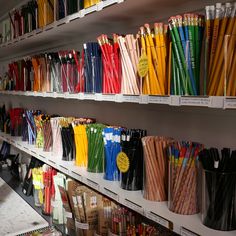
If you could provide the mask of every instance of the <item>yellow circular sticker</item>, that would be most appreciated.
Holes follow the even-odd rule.
[[[128,171],[130,165],[128,156],[123,152],[121,152],[117,155],[116,164],[117,162],[117,166],[120,171],[120,172],[124,173]]]
[[[138,72],[140,77],[145,77],[148,72],[148,58],[145,52],[143,53],[142,54],[139,59],[138,68]]]

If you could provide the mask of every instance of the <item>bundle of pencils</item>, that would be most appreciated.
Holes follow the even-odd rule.
[[[84,8],[87,8],[96,4],[102,1],[100,0],[83,0],[84,4],[83,2],[84,6]]]
[[[75,91],[75,87],[77,84],[77,77],[76,68],[72,55],[72,53],[67,51],[59,51],[58,54],[59,59],[60,63],[60,74],[62,85],[61,85],[63,93],[64,92],[73,92]]]
[[[145,199],[155,201],[167,201],[168,171],[168,158],[166,150],[167,146],[172,142],[172,139],[164,137],[152,136],[142,137],[143,150],[144,154],[144,179],[143,194]]]
[[[102,93],[120,93],[121,85],[121,76],[120,71],[121,73],[120,66],[120,58],[118,40],[117,42],[118,35],[114,34],[113,35],[113,40],[109,40],[107,36],[108,35],[102,35],[97,38],[99,44],[102,52],[103,75],[103,80],[102,85],[103,85],[102,89]]]
[[[63,90],[62,83],[61,70],[61,66],[59,57],[58,53],[48,53],[47,56],[47,66],[49,75],[50,87],[50,92],[62,92]]]
[[[211,228],[218,230],[236,230],[236,213],[235,209],[236,203],[236,198],[235,194],[236,186],[236,150],[231,151],[229,148],[223,148],[220,155],[219,150],[215,148],[211,148],[202,150],[199,155],[199,159],[201,163],[203,168],[202,187],[202,218],[203,224]]]
[[[74,50],[72,50],[72,55],[75,63],[76,69],[77,79],[77,83],[75,87],[75,92],[83,92],[85,91],[84,84],[85,84],[84,79],[84,51],[82,51],[82,55],[80,57],[80,53]]]
[[[119,36],[117,39],[119,46],[120,49],[121,65],[122,76],[121,81],[121,93],[124,94],[131,94],[136,95],[140,94],[140,80],[138,75],[138,71],[137,67],[138,63],[138,53],[139,48],[137,44],[138,42],[133,35],[126,35],[125,37]]]
[[[203,23],[205,18],[201,15],[195,14],[184,14],[184,16],[179,16],[181,15],[174,16],[169,19],[169,26],[171,38],[171,48],[169,56],[171,57],[171,94],[176,95],[200,95],[200,68],[201,48],[203,37],[204,25]]]
[[[92,93],[101,93],[102,91],[102,67],[101,54],[101,50],[99,44],[96,42],[92,42],[88,43],[84,43],[84,67],[85,83],[84,88],[85,86],[85,92]]]
[[[81,118],[79,119],[75,119],[72,124],[74,132],[74,138],[76,153],[76,159],[75,164],[80,167],[87,167],[88,157],[88,141],[86,131],[86,124],[95,123],[95,119]]]
[[[74,137],[74,133],[72,125],[74,118],[70,117],[66,118],[61,118],[59,122],[60,127],[61,131],[62,145],[63,151],[62,160],[69,161],[71,161],[75,159],[75,152]]]
[[[52,149],[53,157],[59,159],[57,160],[61,160],[63,155],[62,140],[60,126],[60,117],[52,117],[50,120],[52,132],[52,140],[53,138]]]
[[[52,177],[53,179],[53,172],[56,171],[52,169],[54,168],[47,166],[45,163],[43,166],[43,175],[44,193],[44,197],[43,210],[43,214],[50,215],[51,215],[52,212],[51,199],[53,195],[52,194],[52,190],[53,182]]]
[[[22,137],[22,141],[28,141],[28,125],[25,113],[25,111],[22,115],[22,131],[21,135]],[[3,131],[3,129],[0,130]]]
[[[29,144],[33,145],[34,143],[35,145],[36,139],[37,134],[36,127],[34,119],[34,116],[37,115],[41,114],[41,111],[37,110],[36,111],[32,110],[28,110],[24,112],[25,116],[25,117],[27,121],[28,127],[28,140]]]
[[[11,124],[10,122],[11,135],[14,136],[21,136],[22,130],[21,132],[22,128],[22,116],[24,112],[25,111],[21,108],[13,108],[9,110],[10,118]]]
[[[45,115],[42,117],[43,121],[43,142],[44,140],[43,146],[43,150],[47,152],[51,151],[52,147],[52,131],[51,127],[50,120],[51,117],[47,115]]]
[[[116,158],[118,154],[121,150],[120,140],[121,138],[121,128],[110,127],[106,127],[103,131],[103,135],[105,154],[105,171],[104,178],[107,180],[119,180],[119,173],[116,162]]]
[[[35,115],[34,118],[34,120],[36,128],[36,147],[39,148],[43,148],[44,141],[43,138],[44,138],[43,133],[43,121],[42,117],[45,115],[42,114],[38,114],[40,115]]]
[[[123,130],[121,133],[121,141],[122,151],[126,154],[129,161],[128,171],[121,173],[121,188],[128,190],[141,190],[143,185],[143,152],[142,143],[141,139],[146,136],[146,130],[134,129],[126,129],[128,130]]]
[[[148,61],[148,73],[144,76],[143,80],[142,91],[143,94],[160,95],[165,95],[168,91],[168,83],[166,74],[167,62],[167,26],[162,23],[154,23],[154,35],[149,24],[145,24],[144,27],[140,27],[141,55],[147,55]]]
[[[236,74],[236,63],[234,59],[235,57],[236,40],[235,36],[236,32],[236,25],[235,21],[236,15],[236,3],[227,3],[224,5],[220,3],[217,3],[216,6],[206,6],[206,29],[205,62],[206,60],[205,69],[205,83],[207,87],[207,91],[209,95],[223,96],[224,95],[231,96],[236,96],[236,84],[234,81]]]
[[[87,169],[89,172],[93,172],[100,173],[104,172],[104,147],[103,138],[102,134],[103,130],[106,126],[102,124],[90,124],[86,126],[86,131],[88,143],[88,164]]]
[[[201,144],[189,142],[177,142],[172,144],[168,146],[169,164],[169,179],[168,202],[168,206],[170,210],[176,213],[186,215],[195,214],[199,212],[198,192],[197,180],[198,172],[198,156],[203,147]]]
[[[52,23],[54,20],[54,0],[37,0],[38,10],[38,28],[46,26],[48,24]]]

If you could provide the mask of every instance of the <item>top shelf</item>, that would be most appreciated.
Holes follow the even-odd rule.
[[[59,48],[64,48],[71,49],[73,45],[75,49],[81,49],[81,43],[89,41],[96,41],[96,37],[102,34],[123,33],[121,34],[132,33],[137,33],[140,26],[147,22],[152,23],[156,21],[167,20],[172,15],[189,11],[189,9],[196,11],[200,11],[208,4],[215,4],[216,0],[199,1],[195,0],[188,1],[184,0],[174,0],[168,1],[158,0],[135,0],[105,0],[89,8],[81,10],[77,13],[70,15],[43,28],[38,29],[7,42],[0,45],[0,61],[6,61],[32,54],[50,50],[55,50]]]

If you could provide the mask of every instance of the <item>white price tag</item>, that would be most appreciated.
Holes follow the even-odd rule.
[[[173,96],[171,96],[171,100],[170,104],[173,106],[180,106],[180,96],[171,95]]]
[[[100,93],[96,93],[95,96],[95,100],[98,101],[103,101],[103,95]]]
[[[165,104],[170,105],[170,97],[168,96],[159,96],[149,95],[149,103],[158,104]]]
[[[112,191],[107,188],[104,187],[104,193],[111,198],[117,201],[119,201],[119,195],[116,193]]]
[[[68,218],[72,218],[70,219],[74,218],[72,216],[72,212],[69,212],[65,211],[65,217]]]
[[[173,227],[173,223],[168,220],[167,220],[164,218],[151,211],[146,213],[146,217],[152,220],[165,227],[169,229],[172,229]]]
[[[123,101],[123,95],[121,94],[116,94],[115,97],[115,102],[120,103],[124,102]]]
[[[73,171],[71,171],[71,173],[72,177],[81,182],[82,182],[82,176],[79,174]]]
[[[66,174],[68,174],[69,170],[65,167],[61,165],[58,165],[58,169],[62,172]]]
[[[208,97],[199,97],[195,96],[194,98],[194,96],[190,97],[186,96],[182,96],[180,100],[181,105],[184,106],[192,106],[209,107],[210,105],[210,98]]]
[[[114,102],[116,99],[114,94],[103,94],[102,97],[102,101],[109,101]]]
[[[42,155],[39,155],[40,158],[45,159],[46,157]]]
[[[102,0],[101,2],[97,3],[97,9],[95,10],[100,11],[102,10],[104,5]]]
[[[212,96],[211,95],[210,100],[211,98],[210,107],[215,108],[223,108],[224,106],[224,97],[218,96]]]
[[[123,95],[123,102],[139,103],[140,103],[140,96],[138,95]]]
[[[181,230],[180,235],[183,236],[199,236],[199,234],[197,234],[183,227],[181,227],[180,232]]]
[[[236,109],[236,97],[232,98],[224,98],[224,109]]]
[[[140,95],[140,104],[148,104],[149,102],[149,96],[147,95]]]
[[[65,98],[63,97],[65,96],[64,93],[57,93],[57,97],[61,98]]]
[[[72,93],[69,95],[71,99],[79,99],[81,97],[79,95],[81,94],[76,93]]]
[[[136,203],[130,200],[126,199],[125,200],[124,205],[125,205],[129,208],[143,215],[144,213],[143,207]]]
[[[92,188],[96,190],[99,190],[99,184],[87,178],[86,180],[86,184]]]
[[[85,16],[85,9],[83,9],[79,11],[79,17],[81,18]]]
[[[81,223],[77,221],[76,222],[75,224],[78,229],[83,229],[88,230],[89,228],[89,224],[87,223]]]
[[[67,99],[71,98],[70,97],[70,96],[69,92],[65,92],[64,94],[64,98]]]
[[[88,94],[84,94],[84,99],[87,100],[95,100],[95,96],[96,95],[92,94],[86,93]]]

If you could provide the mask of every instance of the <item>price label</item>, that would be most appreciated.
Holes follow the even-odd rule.
[[[176,96],[172,95],[171,98],[171,105],[174,106],[180,106],[180,96]]]
[[[102,99],[104,101],[110,101],[114,102],[115,100],[115,95],[111,94],[103,94]]]
[[[180,235],[183,236],[200,236],[200,235],[193,232],[183,227],[181,227],[181,228],[180,232],[181,230]]]
[[[84,99],[89,100],[95,100],[95,95],[93,94],[84,94]]]
[[[58,169],[62,172],[66,174],[68,174],[68,172],[69,172],[67,168],[61,165],[58,165]]]
[[[65,215],[65,217],[68,218],[72,219],[73,217],[72,216],[72,212],[67,212],[66,210]]]
[[[148,58],[145,52],[143,52],[139,59],[138,66],[138,73],[140,77],[145,77],[147,75],[149,67],[148,66]]]
[[[210,99],[209,97],[203,98],[205,97],[181,97],[181,101],[180,99],[181,105],[186,106],[202,106],[206,107],[210,106]]]
[[[116,164],[117,162],[117,166],[120,171],[120,172],[124,173],[128,171],[130,164],[128,156],[123,152],[121,152],[117,155]]]
[[[103,8],[103,2],[99,2],[98,4],[97,2],[97,11],[101,11]]]
[[[123,95],[123,101],[126,102],[136,103],[140,103],[140,96],[136,95]]]
[[[99,184],[87,178],[86,180],[86,184],[92,188],[98,190],[99,190]]]
[[[140,95],[140,104],[148,104],[149,102],[149,96],[147,95]]]
[[[224,109],[228,109],[227,108],[231,109],[235,109],[236,107],[236,98],[225,98],[224,101]]]
[[[147,212],[146,216],[150,219],[165,227],[169,229],[173,229],[173,223],[168,220],[167,220],[164,218],[151,211],[149,212]]]
[[[98,101],[103,101],[103,95],[99,93],[98,93],[96,94],[95,95],[95,100]]]
[[[125,200],[124,205],[125,205],[129,208],[143,215],[144,213],[143,207],[138,204],[133,202],[133,201],[126,199]]]
[[[123,95],[121,94],[116,94],[115,97],[115,102],[119,103],[123,102]]]
[[[79,11],[79,17],[81,18],[85,16],[85,9],[83,9]]]
[[[76,221],[76,223],[75,224],[78,229],[83,229],[88,230],[89,228],[89,224],[87,223],[83,223]]]
[[[79,181],[82,182],[82,176],[79,174],[73,171],[71,171],[71,173],[72,177],[73,177]]]
[[[111,198],[117,201],[119,201],[119,197],[118,194],[104,187],[104,193]]]
[[[170,97],[168,96],[159,96],[149,95],[149,103],[160,104],[165,104],[170,105]]]
[[[224,106],[224,97],[218,96],[212,96],[211,95],[210,100],[211,98],[210,107],[215,108],[223,108]]]

